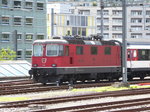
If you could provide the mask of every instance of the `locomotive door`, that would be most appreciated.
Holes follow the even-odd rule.
[[[74,53],[72,51],[74,50],[70,50],[73,48],[69,48],[73,46],[65,46],[65,57],[67,57],[63,60],[65,60],[64,63],[66,63],[68,65],[72,65],[74,61],[73,59],[74,55]]]
[[[137,60],[137,50],[133,49],[128,49],[127,52],[127,59],[128,61],[127,66],[128,68],[132,68],[135,60]]]
[[[73,50],[70,50],[69,59],[69,64],[72,65],[74,64],[74,51],[75,49],[70,48]],[[72,47],[74,46],[69,46]]]

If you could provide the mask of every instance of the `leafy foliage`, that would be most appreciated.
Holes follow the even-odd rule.
[[[1,49],[0,50],[0,61],[9,60],[14,60],[14,59],[16,56],[16,52],[12,50],[9,48],[5,49],[3,48]]]

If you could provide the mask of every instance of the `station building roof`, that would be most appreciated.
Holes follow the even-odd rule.
[[[28,71],[31,67],[31,64],[29,62],[25,61],[18,61],[14,60],[16,61],[0,61],[0,78],[5,78],[9,77],[7,78],[16,77],[29,77]]]

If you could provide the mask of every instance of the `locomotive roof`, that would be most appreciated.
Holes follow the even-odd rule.
[[[62,39],[48,39],[44,40],[35,40],[34,43],[44,43],[48,44],[49,43],[58,44],[62,43],[60,44],[69,44],[66,40]]]
[[[95,40],[97,41],[93,40],[89,40],[75,39],[49,39],[45,40],[35,40],[33,44],[37,43],[40,44],[40,43],[43,44],[41,43],[45,44],[43,43],[47,44],[51,43],[52,44],[76,44],[91,45],[116,45],[116,43],[112,41],[105,41]]]

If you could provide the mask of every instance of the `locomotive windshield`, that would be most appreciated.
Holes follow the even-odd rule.
[[[50,44],[46,46],[46,56],[62,56],[63,54],[63,45],[56,45]]]
[[[39,44],[35,44],[33,47],[33,56],[43,56],[43,45]]]

